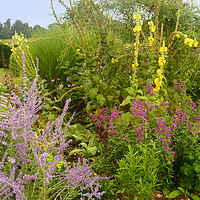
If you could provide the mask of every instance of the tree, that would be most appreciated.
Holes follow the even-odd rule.
[[[17,19],[13,25],[12,24],[11,30],[11,34],[14,35],[15,33],[15,31],[19,34],[24,31],[24,26],[22,22],[23,21],[18,20]]]
[[[10,24],[11,19],[9,17],[6,21],[5,23],[4,21],[4,26],[2,32],[2,39],[9,39],[11,36],[10,30],[11,28],[11,22]]]
[[[23,23],[22,21],[18,20],[17,19],[13,25],[12,24],[11,32],[13,36],[15,34],[15,30],[18,34],[23,33],[24,35],[24,37],[30,37],[30,28],[28,24],[29,23]]]

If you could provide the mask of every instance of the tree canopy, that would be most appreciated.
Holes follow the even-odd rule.
[[[33,28],[26,22],[24,23],[20,20],[16,20],[15,23],[14,22],[12,26],[11,23],[11,19],[9,18],[5,21],[7,22],[1,23],[0,21],[0,39],[8,39],[12,38],[13,34],[14,35],[16,31],[18,34],[23,33],[25,38],[31,37],[31,31],[34,30],[38,30],[45,29],[39,25],[35,25]]]

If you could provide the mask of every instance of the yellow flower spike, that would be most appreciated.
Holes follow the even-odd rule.
[[[132,64],[132,68],[135,68],[135,66],[136,65]]]
[[[138,56],[138,52],[136,50],[134,53],[135,56]]]

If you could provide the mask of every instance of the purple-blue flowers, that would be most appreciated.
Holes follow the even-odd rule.
[[[0,113],[0,146],[3,150],[0,155],[3,155],[0,159],[0,198],[5,200],[12,196],[19,200],[25,199],[25,195],[26,185],[23,185],[30,180],[35,180],[40,181],[45,180],[45,184],[49,184],[53,176],[56,175],[56,166],[59,162],[65,160],[61,151],[65,150],[71,141],[67,139],[66,131],[73,117],[73,114],[66,126],[63,126],[63,121],[67,111],[71,99],[67,100],[62,113],[61,116],[51,123],[47,124],[40,136],[38,133],[33,127],[39,116],[38,111],[40,111],[44,104],[43,101],[43,96],[39,96],[39,85],[44,82],[38,83],[39,76],[38,75],[38,67],[36,70],[36,76],[32,82],[28,78],[26,74],[25,60],[25,56],[23,53],[23,87],[19,88],[19,93],[18,95],[11,91],[9,95],[2,94],[0,97],[3,100],[4,104],[0,104],[5,108],[5,111]],[[97,193],[100,187],[94,184],[97,180],[93,179],[92,175],[88,176],[83,171],[82,175],[88,178],[88,184],[92,183],[91,190],[91,194],[93,197],[93,188]],[[74,169],[79,175],[79,170],[86,168],[88,169],[88,166],[85,161],[84,165],[80,165],[83,167],[74,167]],[[5,167],[8,163],[12,166],[9,170]],[[82,187],[82,184],[78,184],[77,187]],[[52,159],[48,159],[49,156]],[[22,171],[18,169],[23,169]],[[89,170],[91,170],[90,166]]]

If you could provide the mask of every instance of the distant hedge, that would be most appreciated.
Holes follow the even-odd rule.
[[[6,68],[8,68],[9,63],[9,59],[11,55],[12,51],[11,53],[11,48],[9,46],[2,44],[0,44],[0,68],[1,68],[5,67],[3,65],[3,57],[4,55],[4,59]]]

